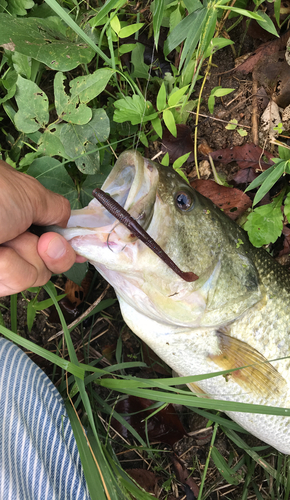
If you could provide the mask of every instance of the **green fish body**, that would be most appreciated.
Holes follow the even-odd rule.
[[[64,234],[78,254],[86,257],[115,289],[125,322],[144,341],[179,375],[185,376],[209,373],[247,366],[226,376],[210,378],[191,386],[192,390],[217,399],[282,407],[289,407],[290,359],[273,360],[289,356],[290,347],[289,326],[290,287],[289,274],[263,250],[254,248],[249,242],[246,233],[227,217],[210,201],[188,186],[180,176],[170,169],[145,159],[137,151],[128,151],[121,155],[102,188],[127,210],[182,270],[194,272],[199,278],[193,282],[187,282],[177,275],[141,241],[119,222],[95,199],[87,207],[73,212]],[[290,421],[288,417],[234,412],[228,412],[229,416],[250,432],[283,453],[290,454]]]

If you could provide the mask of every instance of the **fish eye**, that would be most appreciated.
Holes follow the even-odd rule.
[[[181,191],[175,194],[175,203],[177,207],[178,208],[183,211],[187,211],[193,208],[194,203],[193,202],[193,196],[189,193],[185,191]]]

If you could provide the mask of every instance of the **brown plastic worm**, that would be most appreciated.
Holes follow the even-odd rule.
[[[139,239],[145,244],[157,255],[179,276],[187,282],[192,282],[197,280],[198,276],[192,272],[183,272],[148,234],[131,215],[108,194],[98,188],[93,190],[93,196],[118,220],[123,224]]]

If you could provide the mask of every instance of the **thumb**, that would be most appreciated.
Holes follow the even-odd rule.
[[[39,239],[38,244],[38,252],[41,258],[44,262],[46,266],[51,272],[59,274],[66,271],[72,267],[76,260],[76,256],[75,252],[69,243],[65,239],[64,237],[56,233],[51,232],[43,234]]]

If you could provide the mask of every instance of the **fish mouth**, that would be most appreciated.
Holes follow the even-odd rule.
[[[153,214],[159,177],[158,170],[153,162],[143,158],[139,152],[135,151],[126,151],[120,155],[116,163],[111,172],[105,181],[101,189],[107,193],[133,217],[145,230],[149,227]],[[77,210],[73,210],[67,225],[66,234],[66,238],[70,240],[74,239],[78,237],[94,235],[94,239],[97,236],[100,242],[106,242],[109,246],[109,248],[120,251],[125,245],[138,239],[131,232],[103,207],[101,203],[94,198],[85,209]]]

